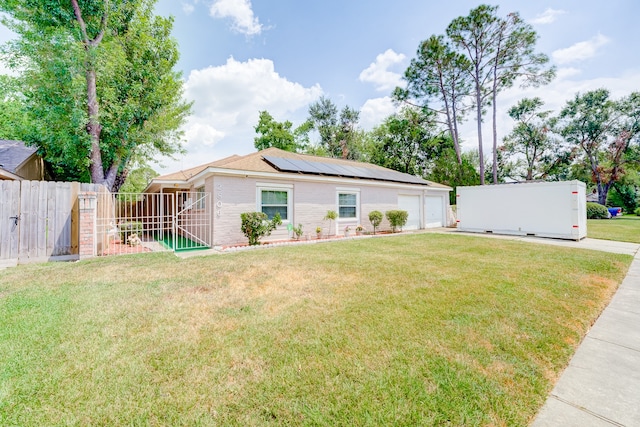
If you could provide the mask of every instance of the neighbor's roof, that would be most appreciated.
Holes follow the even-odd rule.
[[[429,181],[407,174],[402,173],[373,164],[341,159],[314,156],[290,152],[271,147],[260,151],[243,156],[236,155],[182,171],[157,177],[152,182],[157,183],[182,181],[186,182],[211,168],[245,171],[283,174],[332,176],[396,182],[429,186],[433,188],[449,189],[448,186]],[[296,169],[296,165],[307,165]],[[283,167],[284,163],[290,167]]]
[[[24,142],[12,140],[4,140],[0,139],[0,168],[1,168],[14,174],[18,167],[22,164],[37,151],[37,148],[26,146]]]

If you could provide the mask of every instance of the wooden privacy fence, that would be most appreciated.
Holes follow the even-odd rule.
[[[9,266],[21,263],[71,259],[78,259],[78,193],[82,191],[105,191],[102,185],[61,182],[28,181],[0,181],[0,266]]]

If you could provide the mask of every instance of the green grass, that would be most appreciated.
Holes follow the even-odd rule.
[[[640,243],[640,216],[632,215],[623,215],[623,216],[600,220],[587,220],[587,236],[591,238],[610,240],[635,243]]]
[[[0,425],[40,426],[71,425],[194,425],[207,426],[318,425],[322,426],[439,425],[525,425],[532,420],[580,341],[620,283],[632,259],[628,256],[477,237],[422,234],[285,247],[182,260],[166,253],[101,258],[76,263],[21,266],[0,272]]]

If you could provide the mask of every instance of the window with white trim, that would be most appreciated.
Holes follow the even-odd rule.
[[[265,187],[258,187],[258,210],[266,214],[270,220],[278,213],[284,223],[290,219],[291,205],[291,188]]]
[[[338,215],[339,219],[358,219],[359,192],[342,192],[342,191],[338,193]]]
[[[206,202],[205,185],[198,187],[195,190],[195,196],[196,200],[195,207],[197,209],[205,209],[206,205]]]

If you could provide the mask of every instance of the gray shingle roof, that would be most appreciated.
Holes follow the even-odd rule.
[[[12,173],[15,173],[16,169],[26,160],[37,151],[36,147],[27,147],[24,142],[12,140],[4,140],[0,139],[0,167]]]

